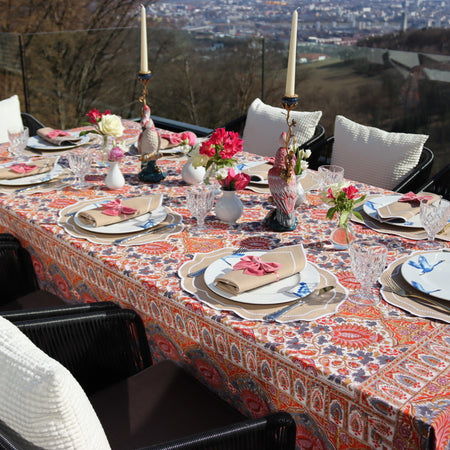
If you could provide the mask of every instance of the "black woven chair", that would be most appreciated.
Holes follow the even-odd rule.
[[[13,235],[6,233],[0,235],[0,285],[2,290],[2,294],[0,302],[0,311],[4,311],[56,306],[64,306],[65,302],[57,296],[43,290],[39,289],[37,278],[35,273],[30,255],[27,251]]]
[[[450,200],[450,163],[442,169],[433,177],[427,181],[414,191],[417,193],[423,191],[435,193],[440,195],[447,200]]]
[[[45,126],[41,122],[32,115],[28,113],[22,112],[21,115],[24,126],[28,127],[29,131],[29,135],[32,136],[36,135],[39,128],[43,128]]]
[[[434,160],[434,154],[428,147],[423,147],[423,149],[418,163],[414,169],[399,183],[393,188],[393,191],[404,193],[411,191],[415,191],[429,178]],[[334,136],[330,136],[315,142],[309,147],[312,153],[308,160],[310,168],[316,170],[321,165],[330,164],[334,140]]]
[[[92,313],[26,320],[17,316],[10,320],[39,347],[70,370],[88,395],[113,449],[147,448],[152,449],[211,449],[224,450],[231,449],[268,450],[295,449],[295,423],[290,415],[284,412],[275,413],[260,419],[248,420],[172,361],[168,360],[152,365],[147,338],[142,321],[137,313],[131,310],[117,309]],[[23,448],[21,437],[0,423],[0,448],[17,449]]]

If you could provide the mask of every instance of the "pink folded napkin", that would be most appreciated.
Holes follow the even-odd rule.
[[[57,146],[62,145],[75,145],[81,141],[82,137],[78,137],[74,136],[69,133],[62,130],[55,129],[48,127],[37,129],[37,133],[39,137]]]
[[[0,169],[0,179],[9,180],[21,178],[48,172],[52,169],[55,163],[55,158],[43,158],[41,159],[35,160],[31,163],[19,163],[4,167]]]
[[[420,204],[421,199],[422,200],[433,200],[433,196],[431,195],[420,195],[413,193],[415,192],[410,191],[402,196],[398,201],[401,202],[406,202],[415,203],[416,205]]]
[[[196,135],[192,132],[186,131],[181,133],[163,132],[160,133],[161,141],[161,149],[172,148],[181,145],[190,145],[192,146],[196,144]]]
[[[428,194],[420,193],[417,195],[413,193],[407,193],[397,200],[387,205],[381,206],[377,208],[378,215],[381,221],[388,221],[393,220],[401,222],[405,222],[409,220],[420,212],[420,202],[419,198],[428,198],[431,200],[435,200],[439,199],[439,196],[435,194]]]
[[[131,218],[140,216],[156,209],[161,205],[162,199],[162,194],[156,194],[154,195],[150,195],[126,199],[122,200],[116,199],[104,204],[97,208],[80,212],[77,217],[84,223],[96,227],[104,226],[120,222],[131,219]]]
[[[303,247],[300,243],[300,245],[281,247],[267,252],[260,257],[254,257],[250,255],[245,256],[233,266],[233,270],[217,277],[214,282],[217,287],[225,292],[235,295],[260,287],[290,276],[303,270],[306,265],[306,259]]]

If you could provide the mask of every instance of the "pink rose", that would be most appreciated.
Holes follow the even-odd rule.
[[[241,190],[246,188],[250,181],[250,177],[248,174],[242,173],[238,173],[235,178],[235,190]]]
[[[181,141],[186,144],[192,146],[194,146],[196,143],[196,135],[192,132],[187,131],[182,133],[181,134]]]

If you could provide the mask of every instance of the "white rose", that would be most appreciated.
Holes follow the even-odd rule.
[[[107,114],[102,116],[101,120],[98,122],[98,126],[99,130],[102,134],[114,137],[118,137],[122,136],[124,129],[121,119],[118,115]]]
[[[216,171],[215,177],[219,180],[224,179],[228,176],[228,168],[224,167]]]

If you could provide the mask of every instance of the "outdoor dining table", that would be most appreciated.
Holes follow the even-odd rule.
[[[204,383],[248,416],[259,417],[277,409],[291,412],[297,424],[297,446],[303,449],[410,449],[427,448],[450,449],[450,325],[445,321],[413,314],[382,299],[375,305],[359,305],[351,301],[351,294],[359,285],[352,274],[348,250],[336,250],[328,238],[336,223],[326,218],[327,208],[316,195],[308,194],[306,202],[297,209],[298,226],[293,232],[274,232],[263,224],[264,217],[274,207],[267,192],[247,189],[237,193],[244,205],[243,215],[234,226],[218,221],[213,210],[207,216],[203,230],[198,228],[186,205],[186,183],[180,177],[185,158],[163,156],[157,163],[167,178],[156,184],[139,182],[140,161],[130,154],[121,161],[121,168],[126,180],[125,186],[117,191],[108,190],[103,182],[108,169],[95,162],[87,179],[88,189],[73,189],[68,183],[53,189],[39,188],[21,192],[0,189],[0,231],[13,233],[29,251],[42,287],[71,302],[111,301],[139,312],[145,323],[154,358],[158,360],[169,358],[185,366]],[[314,319],[289,321],[285,323],[269,322],[256,316],[252,320],[225,308],[214,308],[182,288],[179,270],[204,256],[242,247],[263,251],[302,243],[308,262],[330,274],[345,294],[334,310]],[[163,203],[182,224],[159,237],[116,244],[107,236],[83,235],[63,224],[76,204],[118,197],[123,198],[157,193],[163,194]],[[419,250],[423,241],[377,231],[359,223],[353,223],[354,230],[362,237],[374,237],[388,247],[388,264]],[[356,182],[361,193],[372,195],[390,193],[385,190]],[[139,134],[139,124],[127,122],[126,138],[129,144]],[[258,160],[262,157],[243,153],[239,159]],[[1,145],[0,157],[7,158],[7,145]],[[442,246],[450,249],[450,242],[441,241]]]

